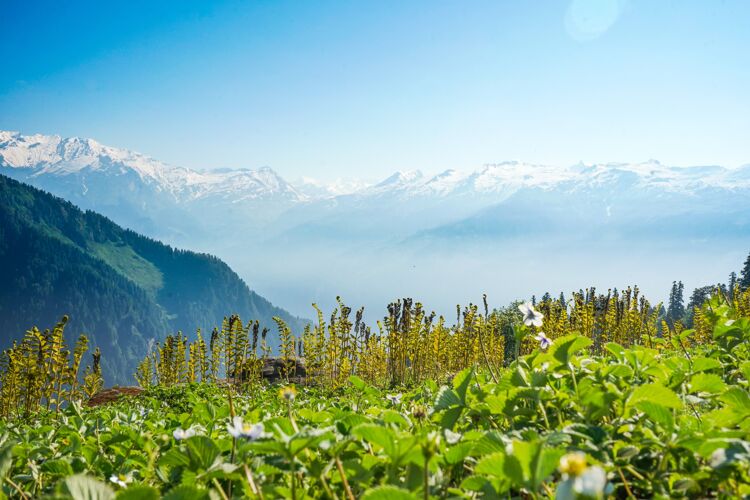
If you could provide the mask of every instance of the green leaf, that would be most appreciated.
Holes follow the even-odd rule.
[[[60,459],[55,459],[51,460],[48,460],[43,463],[40,468],[42,471],[48,473],[52,475],[63,476],[68,476],[73,475],[74,472],[71,466],[67,461]]]
[[[329,438],[333,438],[332,434],[325,432],[326,433],[321,433],[314,429],[308,429],[304,429],[292,437],[288,444],[288,450],[293,456],[297,456],[302,450],[315,447],[323,441]]]
[[[194,486],[182,485],[174,488],[164,495],[163,500],[211,500],[207,490],[198,488]]]
[[[488,480],[485,478],[480,476],[472,475],[463,480],[461,484],[461,488],[465,490],[472,491],[480,491],[488,484]]]
[[[693,376],[690,385],[691,389],[690,392],[693,393],[703,392],[711,394],[717,394],[722,392],[726,389],[726,385],[719,375],[712,374],[700,373]]]
[[[161,497],[159,491],[155,488],[145,485],[133,485],[125,489],[119,491],[116,496],[116,500],[157,500]]]
[[[651,401],[641,401],[636,404],[637,408],[642,411],[653,421],[670,430],[674,428],[674,420],[671,411],[666,407]]]
[[[348,379],[354,388],[360,390],[364,390],[367,386],[367,385],[364,380],[363,381],[360,377],[353,375],[351,375]]]
[[[186,466],[190,465],[190,460],[188,456],[178,448],[175,447],[170,449],[165,453],[161,456],[158,462],[160,465],[175,466]]]
[[[693,479],[689,478],[680,478],[675,481],[672,486],[672,490],[683,493],[689,490],[697,487],[698,485]]]
[[[559,464],[560,458],[564,455],[565,451],[558,448],[552,448],[545,445],[542,445],[541,451],[537,457],[534,465],[533,476],[533,485],[534,489],[538,488],[545,480],[548,477],[555,471]]]
[[[651,402],[669,408],[680,409],[683,404],[675,392],[661,385],[654,383],[640,385],[634,390],[627,402],[632,405],[636,405],[640,402],[645,401]]]
[[[0,448],[0,485],[10,469],[12,465],[13,461],[13,449],[14,443],[12,442],[3,444]]]
[[[571,334],[555,340],[550,351],[552,357],[564,365],[568,365],[574,354],[590,346],[593,342],[592,340],[579,334]]]
[[[408,419],[398,412],[390,409],[386,409],[381,413],[380,418],[384,423],[393,423],[397,425],[402,428],[409,427],[410,423]]]
[[[461,463],[467,457],[474,447],[474,443],[468,442],[460,442],[446,450],[443,456],[446,462],[451,465]]]
[[[737,412],[744,412],[750,415],[750,397],[746,391],[739,387],[732,387],[723,394],[720,398],[728,407]]]
[[[389,428],[374,424],[360,424],[352,430],[352,434],[372,444],[379,446],[390,458],[395,458],[397,449],[395,444],[396,440],[395,434]]]
[[[505,394],[501,395],[490,395],[485,398],[485,402],[488,406],[491,413],[500,415],[505,412],[506,403],[508,398]]]
[[[507,455],[504,463],[504,467],[503,471],[506,477],[511,483],[514,486],[519,488],[525,486],[528,475],[526,472],[519,457],[515,455]]]
[[[505,477],[504,467],[505,467],[505,452],[496,452],[482,458],[476,465],[474,471],[477,474],[482,474],[494,477]]]
[[[613,342],[609,342],[605,345],[605,349],[613,355],[618,360],[622,361],[624,358],[625,349],[619,344]]]
[[[456,374],[453,380],[453,387],[456,393],[460,399],[461,403],[465,405],[466,399],[466,393],[472,378],[474,377],[474,367],[472,366]]]
[[[64,483],[65,487],[73,500],[112,500],[115,496],[114,491],[107,485],[89,476],[82,474],[78,474],[65,478]]]
[[[434,405],[434,410],[438,411],[447,409],[451,407],[461,405],[462,403],[461,399],[455,391],[444,385],[440,390],[437,396],[436,401]]]
[[[522,441],[514,440],[512,447],[512,454],[509,454],[505,464],[511,464],[510,469],[512,476],[515,480],[520,479],[518,486],[524,486],[531,480],[533,473],[534,463],[539,451],[540,445],[538,441]],[[520,469],[520,476],[515,463],[514,465],[512,458],[515,458]]]
[[[416,497],[408,491],[394,486],[386,485],[370,489],[362,496],[362,500],[415,500]]]
[[[502,438],[502,434],[496,431],[491,431],[484,434],[481,438],[476,441],[472,454],[475,456],[487,455],[498,452],[504,452],[506,448],[506,444]]]
[[[213,440],[205,436],[194,436],[187,439],[186,443],[192,459],[192,463],[205,470],[209,468],[213,465],[215,459],[219,456],[221,452],[217,445],[213,441]]]
[[[713,370],[721,367],[721,363],[717,360],[713,358],[699,357],[693,359],[692,368],[693,372],[700,372]]]
[[[453,407],[445,411],[442,416],[440,422],[442,427],[448,429],[453,429],[457,421],[460,417],[463,411],[463,406],[456,406],[458,407]]]
[[[362,496],[362,500],[415,500],[416,497],[404,489],[398,488],[395,486],[379,486],[369,490]]]

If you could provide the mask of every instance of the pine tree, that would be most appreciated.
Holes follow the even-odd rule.
[[[684,284],[680,281],[678,282],[673,282],[672,288],[670,293],[669,302],[669,306],[667,310],[667,316],[670,321],[674,323],[675,321],[680,320],[685,316],[684,296]]]
[[[749,254],[744,264],[743,268],[741,272],[741,277],[739,282],[740,286],[743,290],[750,288],[750,254]]]
[[[734,271],[730,273],[728,287],[728,293],[731,299],[734,299],[734,290],[737,284],[737,275]]]

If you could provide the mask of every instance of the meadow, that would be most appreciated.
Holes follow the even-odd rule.
[[[65,344],[64,321],[48,331],[33,329],[3,356],[0,377],[0,475],[3,495],[14,498],[134,499],[325,498],[343,499],[482,498],[742,498],[750,494],[750,293],[737,287],[728,294],[719,290],[691,315],[692,329],[668,317],[633,289],[602,294],[587,289],[568,300],[550,298],[491,310],[486,302],[457,309],[454,323],[427,313],[422,305],[406,299],[389,305],[388,315],[372,329],[342,301],[327,319],[319,309],[317,322],[296,335],[279,319],[281,382],[271,385],[261,377],[265,361],[272,355],[264,328],[233,316],[208,335],[170,335],[142,361],[135,376],[144,393],[101,406],[86,406],[86,400],[103,386],[96,355],[84,370],[87,344],[82,336],[71,351]],[[305,372],[297,372],[303,357]]]

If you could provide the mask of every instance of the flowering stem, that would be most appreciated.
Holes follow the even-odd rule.
[[[252,473],[247,463],[243,464],[246,477],[250,486],[252,491],[258,496],[260,500],[264,500],[263,494],[261,489],[257,486],[252,475]]]
[[[335,461],[338,471],[342,480],[343,486],[349,500],[356,500],[352,492],[344,471],[343,466],[338,456],[336,456]]]
[[[324,476],[324,474],[320,474],[319,478],[329,498],[331,498],[335,500],[338,500],[338,496],[330,489]]]
[[[571,374],[572,379],[577,399],[580,400],[580,396],[576,378],[572,363],[568,363],[568,367]]]
[[[14,488],[20,495],[24,500],[28,500],[29,497],[26,494],[17,484],[10,479],[10,478],[6,477],[4,480]]]
[[[544,406],[541,400],[537,399],[537,403],[540,410],[542,414],[547,429],[550,429],[550,425],[546,411]]]
[[[429,467],[430,456],[425,454],[424,472],[423,477],[424,500],[429,500]]]
[[[212,481],[219,492],[223,500],[229,500],[226,494],[222,488],[220,484],[216,478],[213,478]]]
[[[292,410],[292,405],[290,401],[288,404],[288,416],[290,420],[292,427],[297,434],[299,432],[299,428],[294,418]]]
[[[227,392],[229,407],[230,414],[231,418],[235,418],[235,411],[232,398],[231,389],[231,385],[227,385]],[[237,438],[233,437],[232,442],[232,447],[231,452],[230,463],[233,463],[235,458],[236,444],[236,439]],[[229,495],[232,495],[232,483],[230,480],[229,485]]]
[[[550,498],[554,497],[554,493],[551,489],[546,483],[542,482],[542,486],[546,493],[549,497]]]
[[[291,492],[292,500],[296,500],[296,470],[295,457],[292,457],[290,462],[291,466],[291,473],[290,477],[291,483]]]
[[[623,481],[623,485],[629,498],[635,498],[623,473],[621,469],[618,466],[617,471],[622,481]]]

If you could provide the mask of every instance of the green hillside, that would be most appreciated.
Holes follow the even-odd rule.
[[[129,383],[136,363],[142,358],[152,340],[160,340],[171,331],[209,330],[220,324],[224,316],[235,313],[246,319],[256,319],[275,332],[272,316],[280,316],[294,328],[300,328],[304,322],[272,304],[252,291],[224,262],[213,256],[175,249],[118,226],[105,217],[89,211],[83,212],[70,203],[0,175],[0,335],[0,345],[5,348],[28,328],[30,321],[39,325],[54,324],[64,313],[72,316],[67,331],[73,334],[86,333],[102,351],[104,376],[108,383]]]

